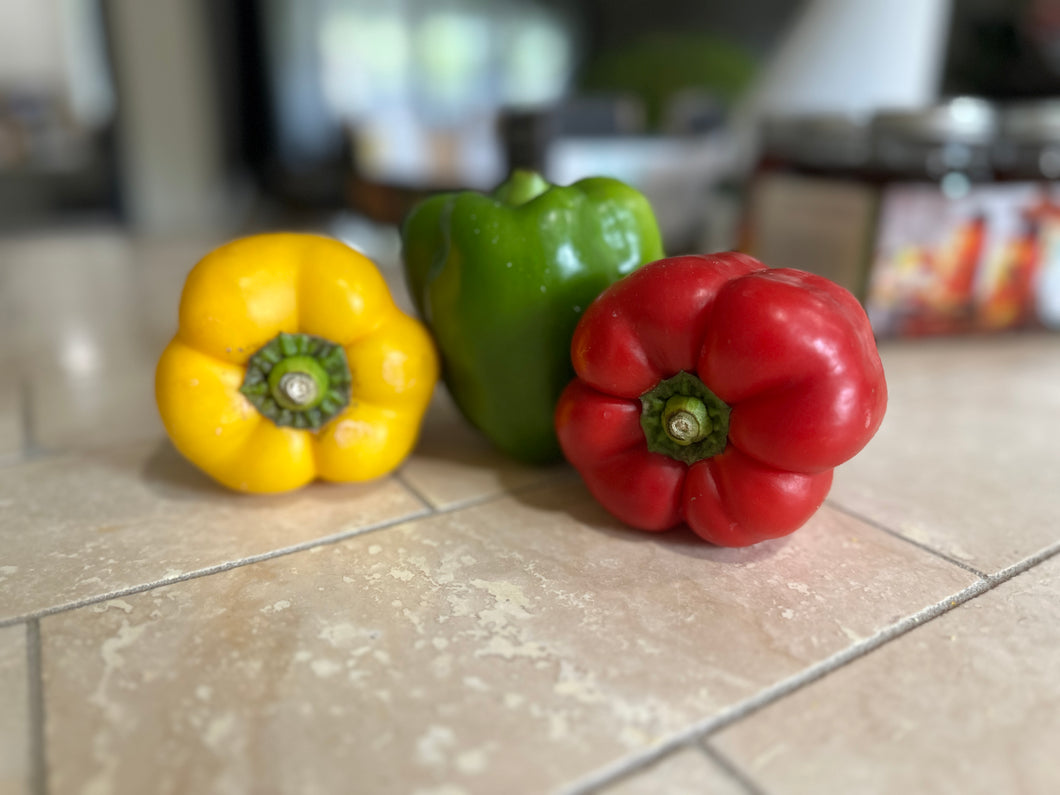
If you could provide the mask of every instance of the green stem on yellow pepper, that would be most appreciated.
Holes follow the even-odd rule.
[[[305,334],[289,334],[281,332],[253,355],[248,362],[246,374],[240,390],[261,413],[277,425],[312,430],[322,427],[349,404],[352,378],[344,351],[341,347],[321,338]]]

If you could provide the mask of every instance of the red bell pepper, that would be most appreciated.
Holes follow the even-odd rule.
[[[599,502],[620,520],[641,530],[660,531],[685,522],[701,537],[720,546],[742,546],[789,534],[805,523],[822,504],[832,483],[833,468],[857,454],[875,433],[884,415],[887,396],[883,370],[866,314],[851,293],[822,277],[787,269],[770,269],[747,255],[678,256],[648,264],[607,288],[584,313],[572,340],[572,359],[577,377],[564,390],[554,416],[562,450]]]

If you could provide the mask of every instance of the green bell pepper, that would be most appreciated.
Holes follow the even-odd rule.
[[[562,458],[553,425],[553,412],[560,393],[573,376],[570,360],[571,337],[582,312],[607,286],[643,264],[663,257],[659,230],[650,205],[641,193],[614,179],[594,176],[565,187],[551,185],[536,172],[516,171],[490,195],[467,191],[436,195],[415,206],[401,226],[406,281],[420,315],[432,331],[442,357],[445,382],[461,412],[501,450],[526,463],[548,463]]]

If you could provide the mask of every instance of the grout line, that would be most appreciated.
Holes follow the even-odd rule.
[[[1025,559],[987,576],[986,580],[995,585],[1000,584],[1026,571],[1060,553],[1060,540]]]
[[[566,482],[574,482],[571,473],[565,471],[561,471],[554,474],[543,475],[541,479],[514,487],[503,487],[498,491],[454,502],[454,503],[434,508],[433,512],[439,515],[449,514],[484,505],[510,497],[518,497],[518,495],[544,489],[550,486],[561,485]]]
[[[548,477],[514,488],[502,488],[497,491],[462,500],[443,506],[432,506],[432,513],[439,515],[449,514],[484,505],[518,494],[543,488],[553,482],[556,478]],[[428,501],[428,506],[432,504]]]
[[[991,577],[984,572],[925,543],[911,538],[899,532],[876,520],[847,507],[828,500],[827,505],[833,509],[885,533],[944,560],[987,581]]]
[[[750,697],[671,734],[649,748],[625,757],[591,772],[559,791],[560,795],[589,795],[628,773],[657,761],[678,747],[702,739],[821,679],[825,676],[866,655],[887,643],[992,590],[1007,581],[1060,553],[1060,541],[1030,557],[972,585],[941,601],[917,612],[801,671],[762,690]]]
[[[40,625],[38,620],[34,619],[26,623],[27,665],[28,679],[29,713],[30,791],[33,795],[46,795],[48,791],[46,756],[45,715],[41,650]]]
[[[436,509],[425,503],[423,510],[375,524],[314,539],[301,543],[183,573],[177,576],[139,584],[49,607],[25,614],[0,619],[0,628],[6,627],[78,609],[118,598],[129,596],[245,566],[323,546],[339,543],[366,534],[444,514],[452,513],[502,499],[508,496],[547,485],[552,479],[488,495],[442,509]]]
[[[179,575],[91,596],[60,605],[50,607],[24,615],[0,619],[0,628],[27,621],[35,621],[45,617],[82,608],[114,599],[138,594],[158,588],[188,581],[319,547],[340,543],[353,538],[424,518],[431,515],[427,510],[392,519],[376,524],[317,538],[298,544],[183,573]]]
[[[439,506],[435,505],[429,500],[414,489],[408,488],[415,496],[423,501],[429,511],[419,518],[445,515],[488,504],[502,499],[513,494],[518,493],[519,489],[503,490],[473,497],[450,504]],[[406,485],[404,480],[401,480],[402,485]]]
[[[713,745],[704,739],[696,745],[702,753],[711,760],[744,789],[747,795],[766,795],[765,791],[743,771],[740,767]]]
[[[430,514],[438,513],[439,509],[420,490],[410,483],[404,475],[404,471],[400,469],[393,473],[392,477],[418,500],[423,504]]]

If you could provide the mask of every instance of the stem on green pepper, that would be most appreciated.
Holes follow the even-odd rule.
[[[524,169],[515,169],[507,180],[495,189],[493,193],[494,198],[512,207],[520,206],[536,198],[547,191],[551,186],[541,175],[536,172]]]

